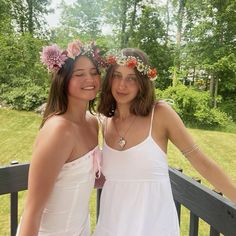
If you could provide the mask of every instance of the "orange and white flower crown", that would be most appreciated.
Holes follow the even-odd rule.
[[[57,72],[65,63],[68,58],[71,58],[75,60],[76,58],[77,57],[81,55],[85,55],[93,59],[96,64],[97,64],[98,68],[102,68],[107,66],[105,61],[100,54],[100,49],[96,46],[95,42],[92,42],[88,44],[83,44],[78,40],[75,41],[70,43],[69,42],[67,49],[65,50],[60,49],[56,44],[48,46],[45,46],[40,54],[41,56],[40,58],[42,63],[46,66],[47,66],[48,70],[52,72]]]
[[[156,80],[157,78],[157,72],[156,68],[152,68],[148,65],[147,65],[140,59],[133,56],[117,55],[113,55],[111,54],[106,57],[106,63],[109,65],[113,65],[118,64],[116,65],[126,66],[130,68],[135,68],[136,66],[137,71],[138,71],[144,75],[148,75],[146,76],[152,81]]]

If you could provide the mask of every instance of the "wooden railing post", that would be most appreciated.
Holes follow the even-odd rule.
[[[179,223],[180,226],[181,214],[181,204],[177,201],[174,199],[175,204],[177,212]],[[182,174],[183,170],[183,169],[180,168],[176,168],[176,170],[180,171]]]
[[[212,226],[210,226],[210,236],[220,236],[220,232],[219,232]],[[212,190],[222,196],[223,194],[220,192],[214,189]]]
[[[16,234],[17,227],[18,223],[18,192],[12,192],[10,195],[10,213],[11,211],[10,219],[11,235],[11,236],[15,236]],[[14,165],[19,164],[18,161],[13,161],[12,160],[11,165]]]
[[[189,236],[198,236],[199,226],[199,217],[195,215],[191,210],[190,213],[190,221],[189,232]],[[199,183],[201,183],[201,180],[196,178],[192,178],[195,180]]]

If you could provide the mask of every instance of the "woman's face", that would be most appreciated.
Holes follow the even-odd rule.
[[[68,95],[73,98],[88,101],[94,99],[100,87],[100,75],[97,70],[95,66],[89,58],[85,56],[80,56],[75,62],[74,64],[72,76],[69,82],[68,91]]]
[[[138,79],[133,68],[130,68],[126,66],[117,66],[114,71],[113,75],[112,76],[111,91],[113,96],[118,104],[130,104],[139,92]]]

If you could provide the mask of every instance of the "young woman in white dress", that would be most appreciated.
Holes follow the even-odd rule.
[[[97,119],[88,110],[92,112],[93,106],[93,102],[100,87],[100,77],[99,66],[103,63],[98,50],[94,42],[84,46],[79,40],[71,43],[66,51],[62,51],[57,45],[48,46],[43,48],[41,55],[41,60],[53,74],[48,100],[40,130],[35,142],[32,158],[30,165],[27,197],[24,210],[18,230],[17,235],[24,236],[49,236],[65,236],[71,235],[90,236],[89,215],[89,202],[90,194],[94,186],[96,166],[95,165],[98,155],[97,138],[98,128]]]
[[[236,203],[236,186],[215,162],[207,157],[194,142],[180,118],[170,106],[164,102],[154,102],[154,88],[152,82],[156,76],[156,70],[150,67],[145,53],[137,49],[128,48],[122,50],[120,55],[108,56],[109,67],[102,87],[101,98],[98,108],[99,112],[106,116],[104,124],[104,137],[102,171],[106,179],[102,192],[99,217],[94,236],[179,236],[179,224],[170,184],[166,152],[168,140],[177,146],[183,153],[196,170],[219,190]]]

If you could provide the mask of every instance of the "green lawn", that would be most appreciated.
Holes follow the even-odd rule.
[[[33,142],[38,130],[41,119],[40,115],[30,112],[21,112],[4,109],[0,109],[0,120],[1,124],[0,133],[0,166],[8,165],[11,161],[16,160],[21,163],[25,163],[30,161]],[[225,169],[236,182],[236,133],[230,133],[193,129],[189,129],[196,141],[205,152]],[[192,177],[200,177],[176,148],[171,143],[168,148],[169,164],[173,167],[179,167],[183,169],[184,173]],[[5,195],[0,197],[0,235],[2,236],[9,235],[9,195]],[[188,230],[186,222],[189,220],[188,215],[188,210],[184,209],[182,210],[181,233],[182,236],[188,235]],[[94,189],[91,199],[91,218],[92,229],[95,225],[96,207],[96,192]],[[207,236],[209,230],[207,225],[201,222],[200,226],[201,236]],[[20,203],[19,216],[22,211],[25,193],[19,193],[19,205]],[[202,183],[212,188],[204,179]]]

